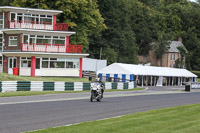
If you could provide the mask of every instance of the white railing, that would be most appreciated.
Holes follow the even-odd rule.
[[[41,52],[52,52],[65,53],[66,51],[66,46],[64,45],[65,46],[61,45],[63,46],[59,45],[43,44],[22,44],[22,49],[20,50],[24,51]]]
[[[22,22],[24,23],[20,22],[16,21],[17,22],[9,22],[9,28],[15,28],[30,29],[38,29],[49,30],[53,30],[53,25],[48,23],[39,24],[30,22]]]

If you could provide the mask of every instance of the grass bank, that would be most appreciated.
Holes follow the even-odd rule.
[[[43,130],[31,132],[34,133],[95,133],[149,133],[189,133],[187,132],[194,133],[199,133],[200,131],[200,104],[194,104],[192,105],[178,106],[170,108],[160,109],[150,111],[131,114],[123,116],[124,117],[115,118],[104,120],[88,122],[84,122],[76,125],[59,127],[55,128],[48,128]]]
[[[51,82],[56,81],[71,82],[88,82],[88,79],[86,78],[77,78],[61,77],[34,77],[20,76],[12,75],[4,73],[0,73],[0,81],[53,81]]]
[[[18,91],[14,92],[8,92],[0,93],[0,97],[10,97],[21,96],[25,96],[40,95],[55,94],[66,93],[75,93],[84,92],[88,92],[86,91]]]
[[[88,91],[17,91],[15,92],[8,92],[0,93],[0,97],[10,97],[21,96],[25,96],[40,95],[54,94],[67,93],[77,93],[90,92]],[[121,91],[131,91],[144,90],[144,88],[133,88],[135,89],[120,90],[115,89],[109,90],[105,90],[105,92]]]

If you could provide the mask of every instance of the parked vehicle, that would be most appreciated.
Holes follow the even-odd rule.
[[[100,102],[103,97],[104,87],[102,83],[98,82],[95,82],[91,83],[91,94],[90,101],[92,102],[96,100],[96,101]]]

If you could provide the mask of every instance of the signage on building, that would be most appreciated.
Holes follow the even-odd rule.
[[[8,60],[4,60],[3,63],[8,63]]]

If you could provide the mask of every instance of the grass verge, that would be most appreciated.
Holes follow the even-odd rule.
[[[199,133],[200,131],[200,104],[194,104],[192,105],[178,106],[169,108],[159,109],[143,112],[136,113],[127,115],[117,118],[113,118],[104,120],[88,122],[84,122],[76,125],[59,127],[53,128],[49,128],[42,130],[30,132],[33,133],[95,133],[149,133],[189,133],[187,132],[194,133]]]
[[[67,93],[75,93],[90,92],[88,91],[17,91],[15,92],[8,92],[0,93],[0,97],[8,97],[21,96],[25,96],[40,95],[54,94]],[[121,91],[133,91],[140,90],[144,90],[144,88],[133,88],[135,89],[120,90],[115,89],[111,90],[105,90],[105,92]]]
[[[200,78],[198,78],[198,82],[200,82]]]
[[[89,92],[87,91],[18,91],[14,92],[6,92],[0,93],[0,97],[8,97],[21,96],[25,96],[40,95],[55,94],[66,93],[76,93],[85,92]]]
[[[89,82],[87,78],[77,78],[61,77],[36,77],[20,76],[12,75],[4,73],[0,73],[0,81],[52,81],[52,82],[56,81],[71,82]]]

